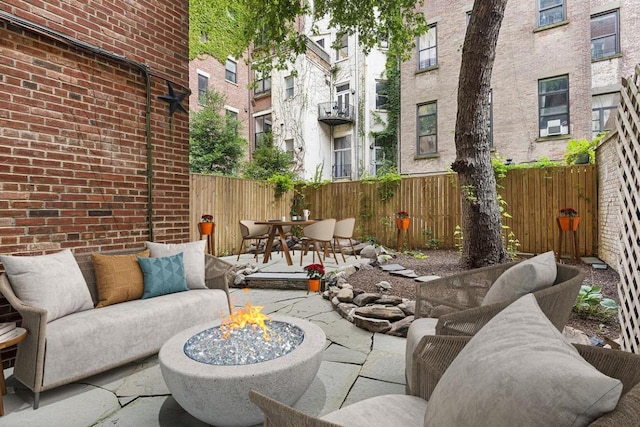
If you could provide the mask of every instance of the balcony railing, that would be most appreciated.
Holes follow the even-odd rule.
[[[355,110],[352,105],[336,102],[328,102],[318,104],[318,120],[331,126],[335,126],[354,122],[355,118]]]

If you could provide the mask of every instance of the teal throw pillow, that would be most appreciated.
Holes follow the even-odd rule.
[[[188,291],[186,280],[183,258],[183,253],[178,254],[165,257],[153,258],[138,257],[139,264],[144,276],[144,291],[142,299],[154,297],[177,292]]]

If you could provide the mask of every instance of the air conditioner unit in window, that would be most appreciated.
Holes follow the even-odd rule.
[[[552,120],[548,121],[547,126],[547,136],[560,135],[562,134],[561,120],[557,119],[559,120]]]

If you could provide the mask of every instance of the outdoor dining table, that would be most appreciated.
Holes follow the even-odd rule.
[[[279,220],[273,220],[269,221],[256,221],[256,225],[268,225],[270,228],[266,246],[264,254],[263,263],[268,263],[271,254],[273,242],[277,232],[281,242],[281,246],[288,264],[289,266],[294,265],[287,245],[285,234],[283,230],[283,226],[303,226],[313,224],[315,220],[287,220],[283,221]]]

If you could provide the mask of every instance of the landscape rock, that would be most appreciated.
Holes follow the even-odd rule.
[[[354,313],[356,308],[358,307],[353,304],[347,303],[339,303],[336,307],[336,309],[341,316],[351,322],[355,321],[354,320]]]
[[[589,337],[583,332],[577,329],[573,328],[569,326],[564,326],[563,334],[571,343],[587,345],[591,345],[591,341]]]
[[[408,330],[410,326],[414,319],[414,316],[408,316],[402,319],[391,324],[391,329],[387,331],[387,334],[406,338]]]
[[[382,281],[374,285],[381,290],[386,290],[388,291],[392,289],[392,285],[390,282],[386,281]]]
[[[407,316],[411,316],[415,315],[416,300],[411,300],[413,301],[408,301],[400,303],[398,306]]]
[[[340,289],[336,297],[340,302],[352,302],[354,299],[354,294],[352,289],[347,288],[343,288],[341,289]]]
[[[369,318],[382,319],[392,321],[399,320],[405,318],[406,316],[402,310],[394,306],[390,307],[381,305],[369,305],[371,306],[359,307],[355,310],[355,314],[360,316]]]
[[[363,292],[363,293],[356,295],[353,300],[353,303],[361,307],[366,305],[372,303],[381,297],[381,295],[380,294],[376,294]]]
[[[367,331],[381,333],[385,333],[391,329],[391,322],[388,320],[384,320],[362,317],[356,314],[353,317],[354,324],[358,327]]]
[[[377,300],[373,302],[376,304],[387,305],[391,305],[396,306],[402,303],[402,298],[398,296],[392,295],[383,295]]]
[[[376,248],[376,247],[372,245],[367,245],[369,246],[365,246],[360,252],[360,255],[362,258],[375,259],[377,258],[379,253]]]

